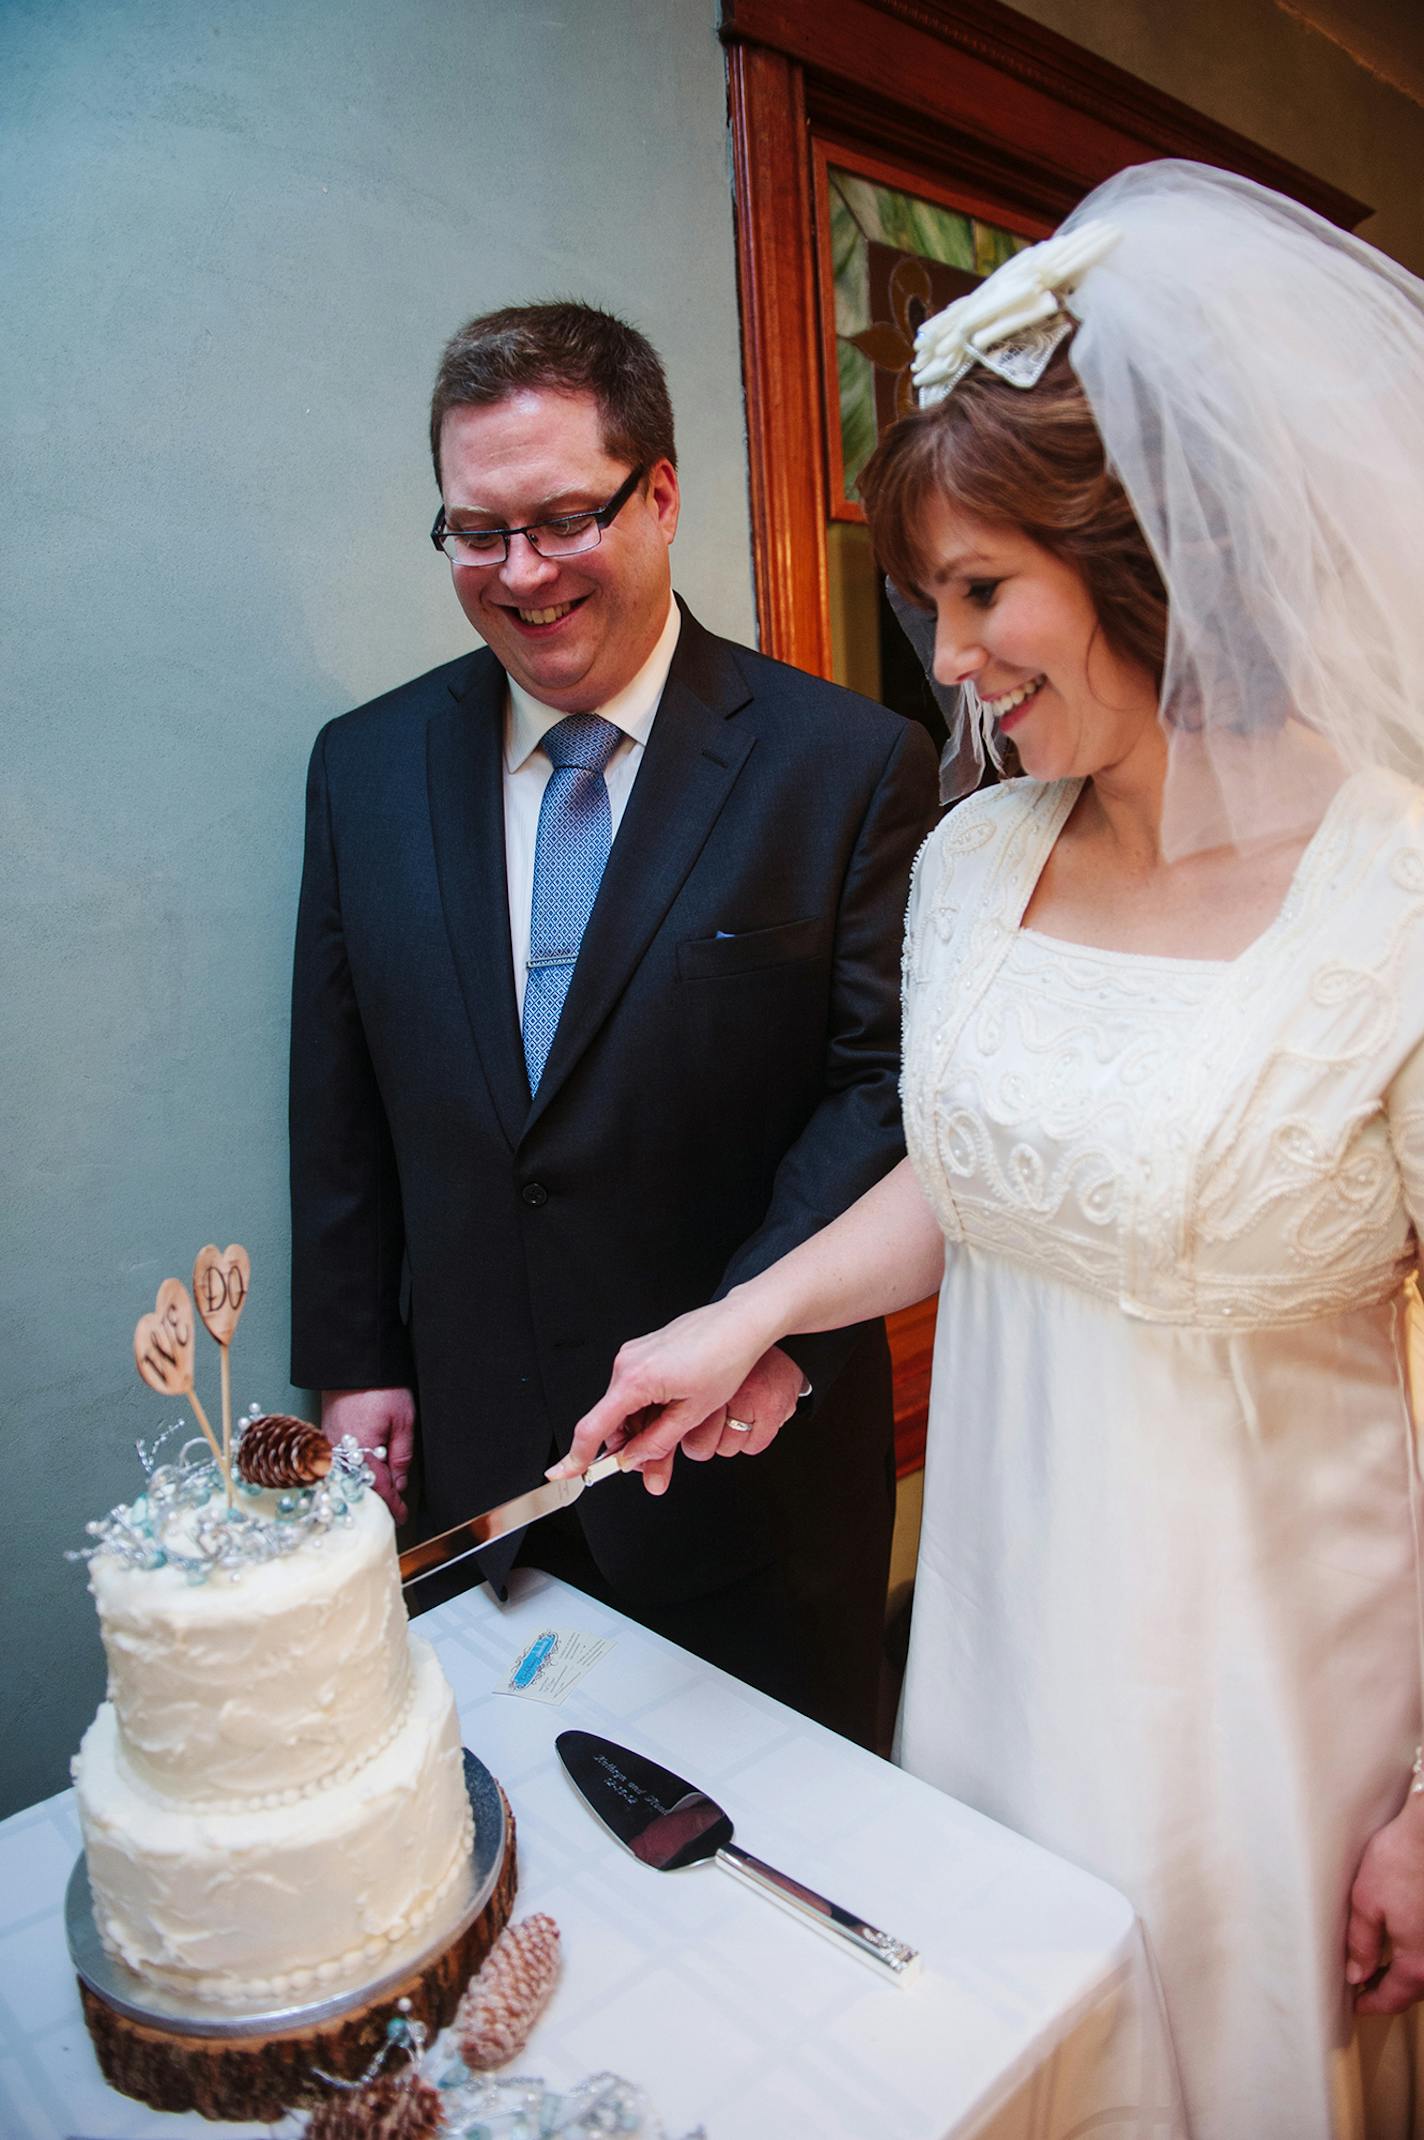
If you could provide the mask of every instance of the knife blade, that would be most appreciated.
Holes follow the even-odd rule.
[[[572,1478],[548,1482],[468,1519],[403,1551],[398,1557],[402,1588],[407,1588],[438,1569],[448,1567],[554,1511],[572,1505],[586,1488],[623,1469],[617,1452],[598,1458],[584,1473]]]
[[[835,1939],[894,1983],[907,1984],[919,1971],[917,1951],[735,1845],[732,1819],[704,1792],[643,1755],[597,1735],[575,1730],[560,1733],[554,1742],[566,1772],[592,1812],[623,1846],[643,1863],[658,1871],[675,1871],[710,1859],[819,1931]]]

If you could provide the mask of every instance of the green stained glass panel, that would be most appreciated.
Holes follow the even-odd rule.
[[[855,500],[857,478],[881,430],[908,401],[907,369],[920,320],[1031,241],[997,226],[834,166],[829,171],[829,234],[837,347],[838,393],[845,501]]]
[[[874,449],[878,434],[875,401],[874,370],[870,360],[846,340],[837,340],[838,375],[842,449],[847,471],[847,497],[854,495],[852,469],[856,478]]]
[[[833,184],[830,194],[830,231],[835,301],[835,318],[837,337],[846,337],[869,327],[869,289],[865,239],[848,204]]]
[[[976,220],[974,224],[974,237],[975,269],[980,276],[987,276],[1030,241],[990,224]]]

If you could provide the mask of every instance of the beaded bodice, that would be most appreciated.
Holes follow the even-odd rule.
[[[1342,789],[1300,863],[1278,920],[1237,960],[1216,964],[1091,950],[1022,931],[1020,916],[1079,787],[1014,783],[971,799],[936,828],[918,862],[906,940],[904,1110],[911,1160],[949,1238],[1049,1272],[1149,1320],[1231,1330],[1301,1321],[1395,1292],[1416,1258],[1414,1219],[1424,1202],[1424,795],[1384,776],[1358,775]]]

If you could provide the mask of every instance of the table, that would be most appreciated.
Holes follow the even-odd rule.
[[[518,1818],[521,1880],[515,1915],[547,1909],[564,1933],[560,1988],[516,2067],[562,2087],[609,2068],[646,2089],[673,2140],[701,2124],[710,2140],[1054,2140],[1106,2131],[1115,2140],[1177,2140],[1183,2131],[1169,2052],[1140,1932],[1128,1903],[1112,1889],[555,1580],[527,1570],[513,1576],[506,1606],[481,1588],[421,1618],[418,1631],[435,1641],[459,1702],[465,1740],[502,1782]],[[92,2057],[65,1948],[60,1901],[80,1841],[72,1793],[64,1792],[0,1823],[0,2132],[5,2140],[133,2140],[297,2133],[300,2124],[236,2125],[157,2113],[108,2090]],[[914,1985],[898,1988],[711,1865],[658,1875],[621,1851],[579,1801],[553,1752],[554,1735],[570,1726],[596,1731],[646,1753],[714,1794],[732,1815],[742,1844],[921,1949],[924,1969]],[[524,1648],[546,1628],[611,1636],[612,1647],[556,1708],[497,1691]]]

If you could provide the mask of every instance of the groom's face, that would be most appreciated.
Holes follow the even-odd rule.
[[[541,702],[564,713],[594,711],[631,681],[651,653],[667,619],[670,597],[669,547],[677,526],[679,497],[676,473],[664,459],[654,464],[594,547],[568,558],[541,557],[522,534],[511,539],[508,557],[499,565],[451,565],[454,588],[466,616],[511,676]],[[525,388],[492,405],[451,408],[442,420],[440,461],[447,527],[520,527],[605,506],[629,475],[631,464],[607,451],[599,406],[592,394]]]

